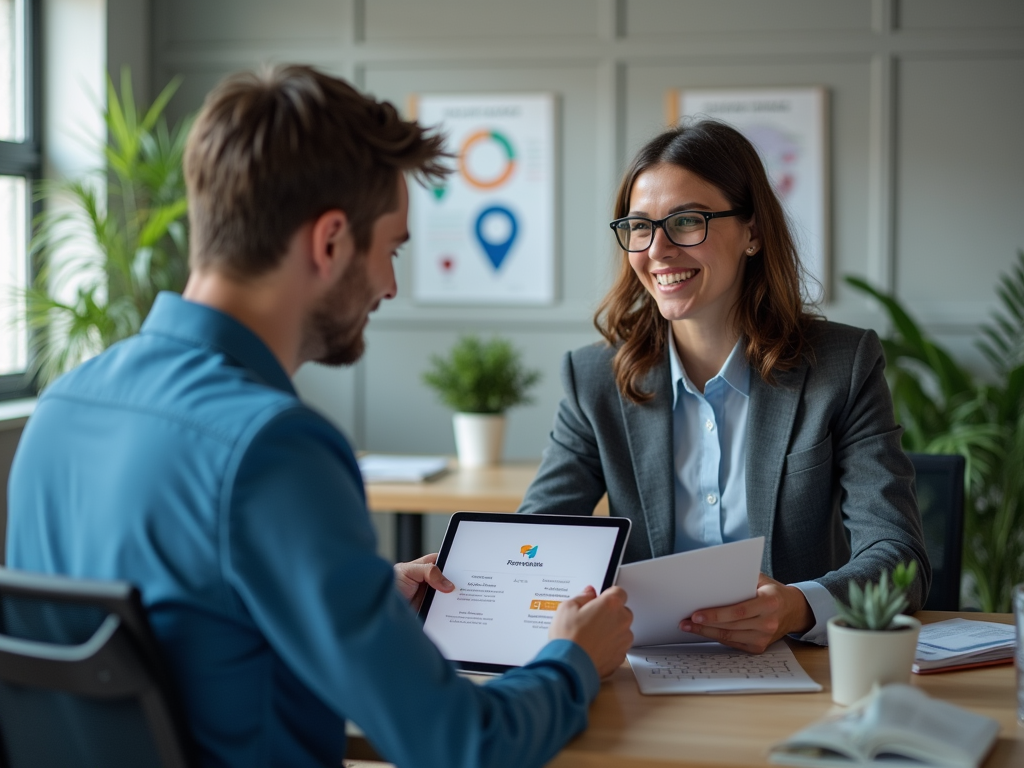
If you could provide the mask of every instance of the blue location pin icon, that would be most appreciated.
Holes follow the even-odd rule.
[[[517,235],[518,229],[517,221],[511,210],[499,205],[494,205],[483,210],[477,218],[475,225],[475,234],[480,244],[493,266],[495,271],[499,270],[509,251]]]

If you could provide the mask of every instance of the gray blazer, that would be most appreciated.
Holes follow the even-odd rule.
[[[883,373],[885,360],[875,332],[824,321],[812,324],[810,362],[777,376],[773,387],[751,370],[746,459],[747,509],[750,535],[767,539],[761,571],[785,584],[815,579],[836,596],[845,599],[849,580],[874,580],[900,562],[917,559],[921,573],[910,595],[910,610],[920,609],[927,595],[931,573],[913,488],[914,468],[900,446],[902,428],[895,423],[891,398]],[[566,353],[561,371],[565,391],[539,472],[518,511],[524,513],[589,515],[606,491],[611,514],[631,518],[632,528],[624,559],[628,563],[672,553],[675,519],[672,435],[672,389],[668,357],[648,375],[643,388],[655,397],[641,406],[622,398],[615,384],[611,364],[615,350],[604,343]]]

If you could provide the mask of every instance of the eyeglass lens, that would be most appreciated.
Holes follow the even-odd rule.
[[[706,238],[707,220],[702,216],[692,213],[682,212],[664,219],[663,226],[670,240],[676,245],[685,246],[697,245]],[[650,246],[656,226],[654,222],[640,218],[627,218],[616,223],[614,230],[620,245],[625,251],[642,251]]]

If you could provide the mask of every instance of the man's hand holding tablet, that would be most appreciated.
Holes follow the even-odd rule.
[[[610,587],[599,596],[593,586],[587,586],[582,593],[561,603],[556,610],[548,634],[548,640],[565,639],[576,643],[589,655],[601,677],[607,676],[623,663],[627,649],[632,645],[633,635],[631,631],[632,613],[625,605],[627,598],[625,591],[618,587]],[[418,610],[428,586],[444,593],[455,591],[455,585],[445,577],[436,565],[437,553],[432,553],[410,562],[395,564],[396,586],[400,593],[409,600],[414,610]]]
[[[629,521],[625,518],[529,516],[458,512],[452,519],[436,563],[455,589],[434,585],[428,560],[421,558],[422,580],[428,584],[420,612],[425,631],[445,656],[465,672],[499,673],[529,663],[549,640],[569,639],[585,651],[603,677],[621,664],[632,641],[630,610],[625,607],[626,597],[623,589],[612,587],[629,531]],[[405,593],[410,597],[415,592],[409,584]]]
[[[558,608],[548,632],[548,640],[565,639],[575,642],[590,656],[600,677],[605,678],[623,663],[627,650],[632,646],[633,636],[631,629],[632,613],[625,605],[627,596],[622,588],[613,586],[598,595],[592,586],[588,586],[581,594],[562,603]]]

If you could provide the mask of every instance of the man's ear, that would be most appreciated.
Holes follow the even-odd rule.
[[[331,280],[343,271],[351,259],[355,250],[347,215],[342,210],[332,209],[320,215],[313,223],[311,233],[311,258],[310,265],[319,277]]]

